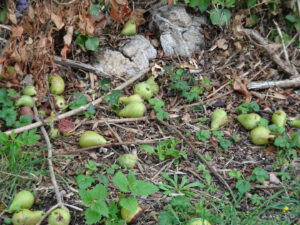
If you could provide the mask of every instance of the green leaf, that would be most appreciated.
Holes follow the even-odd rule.
[[[232,145],[231,141],[223,138],[219,138],[219,144],[221,148],[225,150],[226,149],[227,149]]]
[[[151,154],[157,153],[155,152],[155,148],[153,146],[144,144],[139,146],[140,148],[145,150],[147,152]]]
[[[158,191],[158,188],[153,184],[151,182],[139,180],[136,180],[135,185],[130,187],[131,190],[134,195],[145,196],[147,196],[154,193]]]
[[[252,175],[253,173],[255,179],[259,182],[263,183],[265,180],[269,178],[268,172],[263,169],[259,168],[255,168],[252,172]]]
[[[225,3],[225,7],[230,8],[234,7],[235,3],[235,0],[226,0]]]
[[[100,200],[96,200],[85,212],[85,217],[87,224],[94,224],[100,221],[102,217],[103,216],[108,217],[108,208],[105,202],[106,201]]]
[[[85,189],[91,187],[92,183],[95,181],[93,177],[90,176],[80,175],[78,176],[77,176],[75,180],[76,180],[77,186],[78,184],[79,189]]]
[[[290,14],[288,15],[284,18],[290,22],[295,23],[296,22],[296,18],[292,15]]]
[[[236,184],[236,188],[237,188],[239,193],[242,195],[250,191],[251,189],[251,185],[248,181],[244,180],[238,180],[238,182]]]
[[[89,9],[89,13],[93,15],[95,15],[99,13],[100,13],[101,9],[99,4],[91,4]]]
[[[13,126],[15,122],[17,117],[17,113],[14,108],[3,108],[0,112],[0,119],[1,119],[5,120],[7,128],[8,127],[9,127]]]
[[[259,105],[255,102],[251,103],[248,102],[244,103],[237,107],[237,109],[240,113],[245,114],[252,112],[258,112],[260,109]]]
[[[99,43],[100,41],[98,37],[88,37],[88,38],[85,43],[85,46],[87,50],[94,51],[98,51],[99,49]]]
[[[0,12],[0,22],[2,23],[6,20],[7,14],[7,7],[5,7],[1,9]]]
[[[77,36],[77,38],[75,40],[75,44],[79,45],[83,47],[85,46],[85,43],[87,39],[87,37],[83,35],[81,35]]]
[[[69,108],[71,109],[75,109],[85,105],[89,102],[88,101],[87,97],[80,93],[75,93],[73,94],[74,98],[74,99],[70,104]]]
[[[106,187],[102,184],[98,184],[91,190],[85,190],[81,189],[79,190],[79,194],[81,199],[86,205],[90,205],[97,200],[104,200],[107,196],[108,195]]]
[[[230,21],[231,17],[231,14],[229,10],[225,9],[212,9],[210,12],[210,19],[213,25],[217,25],[221,26],[228,25]]]
[[[126,193],[127,192],[129,191],[129,186],[128,181],[125,175],[120,171],[118,171],[115,175],[112,180],[114,185],[121,191]]]
[[[198,7],[201,12],[202,12],[206,11],[210,3],[210,1],[208,0],[192,0],[189,2],[189,6],[194,8],[197,7]]]
[[[198,131],[196,132],[196,136],[198,141],[204,141],[209,140],[211,136],[209,131],[205,130],[201,130],[203,131]]]
[[[288,149],[290,148],[290,144],[287,136],[285,135],[286,136],[276,138],[274,142],[274,145],[278,147]]]
[[[32,123],[32,117],[28,115],[21,115],[18,122],[17,120],[15,124],[15,125],[17,128],[20,127],[27,125]]]
[[[240,171],[233,170],[229,172],[228,175],[233,178],[237,179],[241,179],[242,177],[242,175]]]
[[[138,207],[138,202],[136,198],[132,196],[131,196],[127,198],[122,198],[120,201],[120,206],[132,212],[135,212]]]
[[[169,117],[169,113],[161,109],[160,111],[159,109],[156,113],[156,116],[159,121],[163,121],[164,119],[168,119]]]
[[[247,0],[247,7],[250,8],[256,5],[256,0]]]
[[[164,101],[159,100],[154,98],[151,99],[150,98],[148,102],[156,108],[161,108],[165,106],[165,105]]]
[[[112,108],[118,105],[119,103],[119,99],[121,96],[121,91],[119,90],[113,90],[110,95],[106,94],[104,95],[104,99],[110,103],[108,104],[110,108]]]

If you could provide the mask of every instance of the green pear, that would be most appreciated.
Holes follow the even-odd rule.
[[[290,120],[289,123],[292,127],[300,128],[300,117],[293,120]]]
[[[23,210],[17,212],[13,214],[12,221],[13,225],[35,225],[39,222],[42,217],[44,213],[43,211],[32,211],[27,209],[23,209]]]
[[[30,209],[33,205],[35,200],[33,194],[29,191],[25,190],[21,190],[23,191],[18,192],[14,197],[12,202],[8,210],[9,213],[11,213],[18,210],[23,209]]]
[[[138,102],[132,102],[128,104],[123,108],[123,109],[117,112],[117,115],[121,117],[130,118],[134,118],[143,117],[146,110],[146,107],[144,103]]]
[[[129,224],[130,223],[134,223],[142,213],[143,211],[143,209],[139,206],[138,206],[135,212],[132,212],[122,207],[121,210],[121,216],[125,221],[125,222]]]
[[[155,79],[152,75],[151,78],[150,76],[146,82],[149,86],[150,85],[151,90],[154,95],[158,93],[159,89],[159,87],[157,83],[156,84]]]
[[[287,117],[286,113],[282,110],[278,110],[274,112],[272,116],[272,122],[278,127],[284,127],[286,123],[286,117]]]
[[[32,96],[36,95],[37,92],[36,91],[34,86],[33,85],[29,85],[25,87],[22,92],[24,95]]]
[[[271,143],[269,142],[275,138],[275,135],[272,135],[270,130],[264,127],[260,126],[259,126],[251,130],[250,135],[252,143],[256,145],[265,145]]]
[[[55,97],[54,95],[55,105],[61,110],[66,108],[66,106],[65,99],[63,97],[56,95]]]
[[[134,154],[124,154],[120,156],[119,156],[117,160],[118,164],[123,167],[125,168],[132,169],[134,168],[137,162],[137,158],[138,159],[136,155]]]
[[[255,113],[252,113],[248,114],[242,114],[237,117],[237,119],[245,129],[250,130],[254,129],[259,123],[261,118],[260,115],[259,115]]]
[[[208,221],[204,219],[200,218],[196,218],[189,220],[186,225],[210,225],[212,224]]]
[[[136,35],[137,33],[137,27],[135,23],[133,22],[135,21],[129,20],[124,24],[123,30],[122,28],[121,34],[126,35]]]
[[[129,96],[123,96],[119,98],[119,102],[126,105],[127,104],[134,102],[144,103],[143,102],[143,100],[140,95],[136,94]]]
[[[87,147],[95,146],[105,144],[107,143],[106,139],[104,137],[93,131],[86,131],[80,136],[79,143],[80,147],[84,148]]]
[[[32,97],[27,95],[24,95],[22,96],[18,99],[17,100],[15,103],[16,107],[25,106],[27,106],[31,108],[33,107],[35,102],[33,98]]]
[[[50,93],[53,94],[59,95],[63,93],[65,88],[65,83],[62,77],[57,74],[53,75],[50,75],[48,78],[50,89]]]
[[[225,125],[228,121],[227,114],[223,109],[217,109],[212,113],[211,120],[211,130],[218,130],[221,126]]]
[[[58,208],[54,210],[53,210],[49,216],[48,219],[48,225],[69,225],[71,220],[71,216],[69,210],[67,209]]]
[[[141,82],[143,83],[140,83],[136,85],[135,85],[134,89],[134,93],[139,95],[145,99],[148,100],[153,96],[153,93],[150,85],[145,82]]]

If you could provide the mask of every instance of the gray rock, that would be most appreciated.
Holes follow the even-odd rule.
[[[132,37],[131,41],[126,44],[123,48],[122,50],[123,54],[132,59],[132,60],[141,70],[146,68],[149,67],[149,60],[152,59],[156,58],[157,52],[155,48],[152,45],[149,40],[147,40],[144,36],[140,35],[136,35]]]
[[[121,52],[117,51],[110,50],[106,50],[102,52],[99,53],[101,54],[95,54],[95,61],[94,65],[95,67],[100,69],[109,74],[120,77],[121,76],[128,76],[130,77],[136,75],[140,70],[138,66],[123,55]]]
[[[204,18],[200,17],[193,17],[187,13],[184,7],[171,5],[161,6],[163,7],[154,8],[151,12],[150,30],[157,28],[160,33],[160,41],[163,49],[166,55],[170,56],[174,55],[178,55],[186,57],[191,57],[193,53],[197,52],[203,47],[204,43],[204,38],[201,32],[201,25],[206,23]]]

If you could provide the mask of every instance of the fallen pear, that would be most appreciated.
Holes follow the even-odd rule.
[[[29,85],[25,87],[22,92],[24,95],[32,96],[36,95],[37,92],[36,91],[34,86],[33,85]]]
[[[132,169],[134,168],[137,162],[137,158],[138,159],[136,155],[134,154],[124,154],[120,156],[119,156],[117,160],[118,164],[123,167],[125,168]]]
[[[146,110],[146,105],[145,107],[144,103],[137,102],[134,102],[127,104],[123,109],[117,112],[117,115],[121,117],[130,118],[134,118],[143,117]]]
[[[32,211],[27,209],[23,209],[23,210],[17,212],[13,214],[12,221],[13,225],[35,225],[39,222],[42,217],[44,213],[43,211]]]
[[[158,93],[159,89],[159,87],[157,83],[156,84],[155,79],[152,75],[151,78],[150,76],[146,82],[146,83],[150,85],[151,90],[154,95]]]
[[[274,112],[272,116],[272,122],[278,127],[284,127],[286,123],[286,117],[287,117],[286,113],[282,110],[278,110]]]
[[[255,113],[252,113],[248,114],[242,114],[237,117],[237,119],[245,129],[250,130],[254,129],[259,123],[261,118],[260,115],[259,115]]]
[[[63,97],[56,95],[55,97],[54,95],[55,105],[56,106],[61,110],[66,108],[65,99]]]
[[[108,143],[107,142],[104,137],[93,131],[86,131],[80,136],[79,143],[80,147],[84,148],[87,147],[95,146],[100,145]]]
[[[292,139],[292,140],[296,146],[300,148],[300,132],[296,132],[292,133],[291,137]]]
[[[148,100],[153,96],[153,93],[151,88],[149,84],[145,82],[141,82],[143,83],[140,83],[136,85],[135,85],[134,89],[134,93],[139,95],[145,99]]]
[[[290,120],[289,123],[292,127],[300,128],[300,117],[293,120]]]
[[[48,219],[48,225],[69,225],[71,220],[71,216],[69,211],[68,209],[58,208],[54,210],[53,210],[49,216]]]
[[[128,20],[124,25],[123,30],[122,28],[121,34],[126,35],[136,35],[137,33],[137,27],[134,21],[130,20]]]
[[[256,145],[265,145],[271,143],[269,142],[275,138],[275,135],[272,135],[270,130],[264,127],[260,126],[259,126],[251,130],[250,134],[252,143]]]
[[[16,107],[25,106],[32,108],[33,107],[35,102],[33,98],[32,97],[27,95],[24,95],[22,96],[18,99],[17,100],[15,103]]]
[[[226,124],[228,120],[227,115],[227,113],[222,109],[217,109],[212,113],[211,120],[211,130],[217,130],[222,126]]]
[[[65,83],[62,77],[57,74],[53,75],[50,75],[48,78],[50,89],[50,93],[53,94],[59,95],[63,93],[65,88]]]
[[[33,205],[35,200],[33,194],[29,191],[25,190],[21,190],[23,191],[18,192],[14,197],[12,202],[8,210],[9,213],[11,213],[18,210],[23,209],[30,209]]]
[[[142,213],[143,211],[143,210],[139,205],[136,210],[134,211],[136,212],[132,212],[122,207],[121,210],[121,216],[125,221],[126,223],[131,224],[129,223],[134,223]]]
[[[119,98],[119,102],[126,105],[127,104],[134,102],[144,103],[143,102],[143,100],[140,95],[136,94],[129,96],[123,96]]]
[[[189,220],[186,225],[211,225],[211,223],[209,221],[202,218],[195,218],[190,220]]]

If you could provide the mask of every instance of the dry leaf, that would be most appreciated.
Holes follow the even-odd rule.
[[[124,24],[125,21],[127,21],[131,13],[131,10],[128,5],[128,0],[116,1],[118,0],[110,0],[111,6],[111,17],[116,21],[122,24]]]
[[[23,33],[24,30],[23,27],[19,26],[13,26],[12,28],[11,26],[12,37],[21,37]]]
[[[245,96],[246,98],[246,102],[250,102],[251,100],[251,93],[248,91],[246,82],[243,80],[240,79],[242,78],[236,77],[234,82],[233,87],[234,90],[239,92]]]
[[[226,40],[222,38],[222,39],[217,40],[216,44],[218,47],[219,48],[225,50],[228,48],[228,45]]]
[[[64,24],[61,17],[53,13],[51,13],[51,19],[54,23],[58,29],[59,31],[62,27],[63,29]]]
[[[73,26],[69,26],[67,29],[67,34],[63,37],[64,41],[64,44],[69,46],[70,44],[71,46],[72,40],[72,39],[74,28]]]
[[[130,20],[134,21],[134,23],[138,26],[143,24],[147,21],[144,18],[144,13],[147,11],[143,9],[136,9],[134,10],[133,10],[130,16]]]

